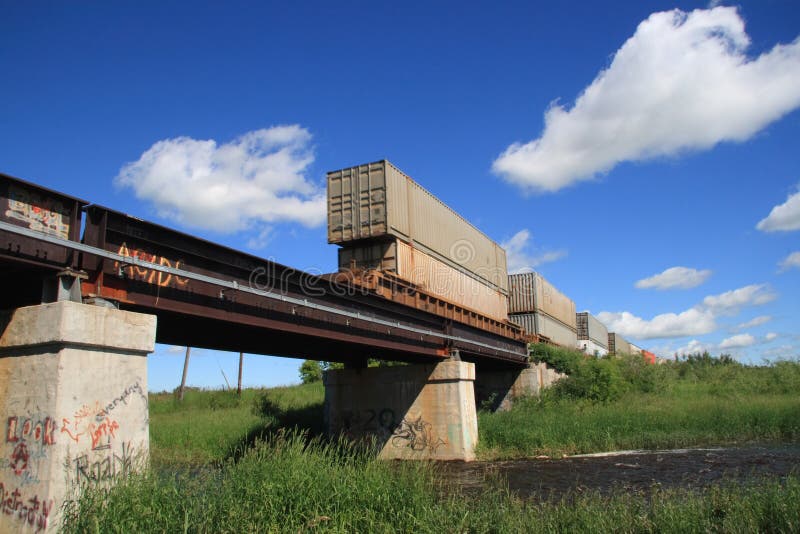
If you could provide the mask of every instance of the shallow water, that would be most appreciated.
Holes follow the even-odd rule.
[[[533,459],[464,463],[449,463],[441,466],[444,479],[455,484],[469,493],[483,491],[489,485],[506,485],[514,494],[527,499],[558,499],[564,495],[595,491],[606,494],[614,489],[626,491],[651,491],[654,487],[667,488],[702,488],[723,480],[742,482],[761,477],[783,477],[793,472],[800,475],[800,445],[753,445],[740,447],[683,449],[655,451],[627,451],[566,457],[562,459]]]

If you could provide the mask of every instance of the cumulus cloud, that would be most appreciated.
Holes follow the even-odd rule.
[[[740,334],[724,339],[719,345],[719,349],[726,349],[741,348],[753,345],[756,341],[752,335],[748,334]]]
[[[635,287],[641,289],[653,288],[658,290],[677,289],[687,289],[699,286],[707,280],[713,272],[710,270],[699,270],[691,268],[676,266],[667,269],[661,273],[640,280],[635,283]]]
[[[750,43],[742,18],[732,6],[686,13],[679,10],[655,13],[639,25],[635,33],[616,53],[609,67],[600,73],[569,109],[555,103],[545,112],[544,130],[539,138],[529,142],[512,144],[493,162],[493,171],[511,183],[533,192],[552,192],[610,170],[619,163],[672,155],[685,151],[708,149],[723,141],[743,141],[800,105],[800,37],[789,44],[779,44],[758,57],[750,58],[745,54]]]
[[[791,231],[800,229],[800,191],[788,196],[787,200],[782,204],[773,207],[768,216],[760,221],[755,228],[764,232],[787,231]]]
[[[137,161],[126,164],[115,179],[117,185],[131,189],[138,198],[152,203],[160,216],[185,224],[221,232],[234,232],[256,225],[261,226],[281,222],[295,222],[311,227],[323,224],[326,214],[326,197],[321,188],[307,179],[306,173],[314,158],[310,144],[311,134],[297,124],[250,131],[228,143],[182,137],[158,141],[142,154]]]
[[[708,296],[704,298],[702,305],[708,309],[719,315],[736,313],[741,307],[762,305],[777,299],[777,295],[767,284],[753,284],[717,295]]]
[[[794,268],[800,268],[800,251],[798,251],[790,254],[784,259],[780,262],[779,267],[782,272]]]
[[[621,312],[601,312],[596,316],[610,331],[618,333],[626,338],[647,339],[680,337],[706,334],[712,332],[717,328],[714,316],[710,311],[693,308],[680,313],[667,313],[656,316],[649,320],[636,316],[627,311]]]
[[[680,347],[673,352],[680,355],[699,354],[697,353],[711,352],[714,348],[713,346],[695,339],[689,341],[687,345]]]
[[[731,315],[737,313],[742,307],[762,305],[774,300],[777,296],[766,284],[754,284],[720,294],[705,297],[702,302],[683,312],[660,314],[648,320],[637,316],[627,311],[619,312],[604,311],[597,314],[597,318],[611,331],[616,332],[627,338],[643,339],[664,338],[674,338],[707,334],[717,330],[716,318],[722,315]]]
[[[507,254],[507,269],[510,275],[525,272],[530,272],[536,267],[542,264],[558,260],[566,256],[567,252],[563,250],[539,251],[528,251],[531,246],[531,233],[526,229],[522,229],[507,240],[501,243],[501,247],[505,249]]]
[[[749,321],[739,324],[736,328],[740,330],[754,327],[762,325],[770,321],[772,317],[768,315],[762,315],[754,318]]]
[[[778,334],[773,332],[771,332],[766,334],[765,339],[766,342],[772,341],[778,337]]]

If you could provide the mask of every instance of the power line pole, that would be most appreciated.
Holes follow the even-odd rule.
[[[243,358],[243,352],[240,352],[239,359],[238,378],[237,395],[241,396],[242,390],[242,380]]]
[[[179,391],[179,401],[183,401],[185,388],[187,377],[188,367],[190,356],[190,347],[187,345],[186,350],[181,383]]]

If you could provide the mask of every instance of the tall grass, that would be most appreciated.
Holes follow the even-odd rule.
[[[738,443],[749,441],[800,441],[800,365],[796,362],[779,362],[769,366],[747,367],[729,359],[717,359],[702,355],[662,365],[648,365],[639,357],[596,359],[560,349],[538,348],[538,357],[572,374],[539,397],[521,400],[508,413],[479,413],[480,453],[485,458],[572,454],[623,449],[645,449]]]
[[[318,439],[308,440],[298,432],[278,433],[257,444],[237,462],[228,462],[218,471],[172,476],[150,474],[126,480],[110,491],[88,491],[66,510],[65,532],[304,532],[313,530],[336,532],[599,532],[611,531],[708,532],[768,531],[795,533],[800,522],[800,478],[790,477],[783,481],[759,481],[750,486],[718,486],[705,493],[653,490],[653,494],[571,495],[557,502],[523,502],[498,486],[478,495],[469,496],[438,483],[435,464],[406,463],[396,464],[374,460],[371,453],[340,442],[325,444]]]
[[[200,465],[221,461],[246,447],[257,438],[284,426],[305,426],[316,420],[321,427],[323,390],[321,384],[306,385],[265,389],[244,389],[240,398],[234,391],[187,390],[183,401],[179,401],[175,395],[168,393],[150,394],[150,417],[151,460],[155,466]],[[305,420],[298,419],[298,414],[305,414]]]

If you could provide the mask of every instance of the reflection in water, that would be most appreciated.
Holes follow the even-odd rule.
[[[566,494],[594,490],[607,494],[613,489],[645,491],[654,487],[667,488],[701,488],[723,479],[741,481],[758,477],[780,477],[792,473],[800,475],[800,445],[774,446],[776,445],[707,449],[685,449],[665,451],[628,451],[595,455],[574,456],[561,459],[532,459],[504,461],[462,463],[447,463],[440,466],[443,478],[468,492],[481,492],[490,481],[505,480],[511,491],[524,498],[545,499],[557,499]]]

